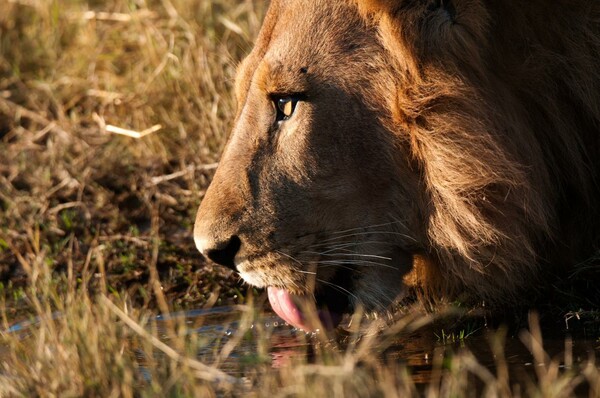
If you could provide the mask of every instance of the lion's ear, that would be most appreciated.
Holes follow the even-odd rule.
[[[416,63],[421,64],[430,60],[454,63],[459,63],[463,60],[472,65],[478,65],[481,57],[480,50],[486,46],[487,31],[489,24],[489,15],[483,0],[355,0],[359,10],[363,17],[373,20],[378,24],[380,33],[385,45],[403,49],[400,51],[393,51],[394,55],[402,53],[404,57],[410,56]]]
[[[432,12],[441,11],[445,12],[449,19],[453,18],[456,14],[456,10],[454,4],[455,0],[431,0],[427,1],[409,0],[355,0],[356,3],[360,11],[363,15],[367,15],[396,14],[400,12],[410,10],[422,10]]]
[[[362,14],[378,14],[383,12],[387,12],[392,11],[395,6],[399,5],[402,1],[398,0],[355,0]]]

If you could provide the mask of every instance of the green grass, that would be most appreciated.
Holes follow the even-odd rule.
[[[437,340],[443,344],[450,344],[459,342],[462,343],[467,339],[478,331],[478,329],[473,330],[465,329],[460,329],[457,331],[448,331],[441,329],[439,333],[435,333]]]
[[[274,369],[269,354],[272,344],[268,330],[250,327],[261,317],[260,305],[253,303],[254,292],[239,284],[238,278],[227,271],[201,262],[190,237],[195,213],[210,180],[231,125],[234,110],[232,87],[236,64],[250,49],[266,6],[263,1],[217,0],[71,0],[6,0],[0,3],[0,266],[0,309],[3,330],[0,334],[0,396],[99,396],[171,397],[224,395],[277,396],[457,396],[570,396],[576,387],[588,387],[591,396],[600,396],[599,368],[591,357],[568,367],[569,354],[549,359],[540,346],[541,332],[534,326],[521,336],[538,364],[528,382],[516,384],[503,357],[503,336],[494,332],[489,340],[496,359],[494,367],[483,366],[470,350],[461,348],[433,356],[431,379],[418,386],[410,367],[398,361],[386,361],[383,353],[398,339],[430,321],[427,316],[410,311],[391,327],[377,333],[350,331],[350,344],[316,340],[313,359],[293,359],[293,365]],[[187,325],[175,320],[159,331],[153,321],[155,314],[214,305],[241,305],[241,320],[232,338],[217,343],[189,330]],[[257,348],[238,359],[239,371],[227,375],[225,362],[236,345],[249,341]],[[442,343],[469,341],[469,329],[443,330]],[[26,331],[6,333],[10,325],[27,318],[35,321]],[[121,130],[147,134],[139,139],[114,133]]]

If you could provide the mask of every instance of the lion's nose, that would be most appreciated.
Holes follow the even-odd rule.
[[[234,259],[241,246],[241,240],[237,235],[233,235],[226,241],[216,242],[211,246],[203,248],[202,252],[211,260],[216,263],[227,267],[233,270],[236,270]]]

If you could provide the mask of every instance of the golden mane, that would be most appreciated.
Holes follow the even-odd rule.
[[[366,0],[357,2],[362,13],[375,24],[387,49],[396,58],[397,98],[390,99],[399,131],[409,131],[412,153],[422,172],[430,197],[429,237],[440,262],[453,272],[427,269],[428,290],[434,295],[447,294],[459,286],[470,286],[478,296],[491,300],[516,294],[518,288],[531,288],[539,266],[554,264],[564,269],[590,255],[590,247],[597,247],[599,235],[600,95],[600,5],[593,2],[556,2],[550,8],[547,3],[506,1],[484,4],[479,1],[449,1],[433,15],[427,3],[416,7],[412,2]],[[513,286],[497,285],[493,276],[496,272],[512,275],[517,281]],[[482,273],[491,274],[491,278],[481,278]]]

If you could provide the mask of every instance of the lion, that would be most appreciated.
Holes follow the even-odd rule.
[[[564,1],[402,0],[272,0],[253,50],[239,66],[234,90],[238,106],[234,126],[213,179],[199,208],[194,230],[195,245],[206,258],[235,270],[248,284],[267,289],[272,309],[291,325],[307,330],[314,328],[307,320],[316,314],[335,325],[342,315],[359,308],[374,314],[386,314],[413,296],[431,302],[460,301],[504,308],[524,302],[598,250],[600,185],[600,3],[581,0]]]

